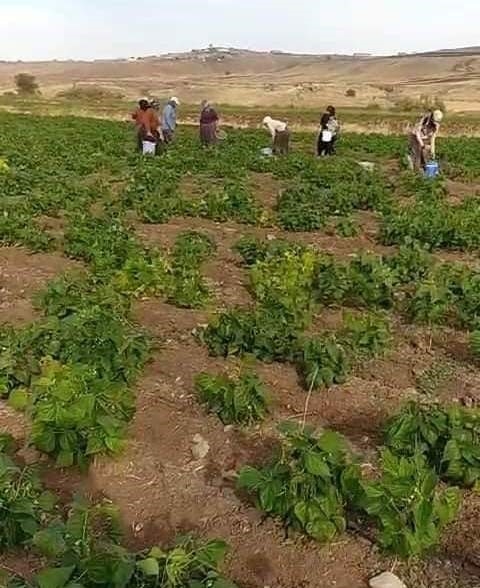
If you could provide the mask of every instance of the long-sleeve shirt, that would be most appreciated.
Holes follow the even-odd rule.
[[[162,130],[165,130],[173,132],[176,130],[177,122],[177,115],[176,108],[169,102],[165,107],[163,111],[162,120]]]
[[[132,117],[135,121],[136,125],[139,129],[143,129],[147,134],[151,134],[152,132],[157,130],[159,123],[158,117],[153,109],[149,108],[145,110],[138,108],[132,115]]]
[[[214,108],[209,107],[205,108],[201,111],[200,120],[200,124],[209,124],[213,123],[218,122],[219,118],[217,113]]]
[[[276,133],[279,132],[283,132],[287,130],[287,123],[278,120],[272,119],[264,125],[268,128],[272,136],[272,138],[275,138]]]
[[[427,113],[422,119],[416,126],[413,131],[413,135],[415,136],[419,144],[423,146],[429,146],[431,151],[432,156],[435,156],[435,151],[436,139],[439,129],[439,124],[437,123],[429,124],[430,117]]]

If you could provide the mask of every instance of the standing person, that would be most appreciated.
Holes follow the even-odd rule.
[[[434,159],[436,154],[436,139],[444,116],[442,110],[434,110],[426,113],[419,122],[409,134],[409,165],[410,169],[419,172],[425,168],[427,161],[430,157]]]
[[[209,102],[205,100],[202,103],[202,107],[200,117],[200,140],[203,147],[207,147],[216,144],[218,139],[217,133],[217,129],[219,118],[218,114]]]
[[[336,115],[336,107],[329,105],[321,118],[317,146],[317,152],[318,156],[322,156],[326,155],[330,156],[335,154],[335,144],[338,137],[339,129],[339,124]]]
[[[172,97],[167,103],[164,108],[162,116],[162,131],[165,143],[168,144],[173,140],[177,125],[177,108],[180,104],[180,100],[176,97]]]
[[[158,129],[160,123],[157,115],[147,99],[140,99],[137,110],[132,114],[132,118],[134,119],[137,131],[137,147],[140,152],[143,152],[143,141],[150,141],[157,144],[160,138]]]
[[[270,133],[272,137],[272,150],[275,155],[288,155],[290,144],[290,133],[287,123],[282,121],[273,119],[271,116],[266,116],[263,120],[263,125]]]

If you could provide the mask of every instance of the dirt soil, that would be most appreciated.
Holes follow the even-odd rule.
[[[292,365],[257,363],[257,367],[271,394],[272,410],[264,424],[245,430],[223,426],[216,417],[207,414],[195,397],[194,378],[200,371],[231,371],[239,365],[236,361],[211,358],[194,336],[195,329],[206,323],[217,308],[251,304],[247,273],[231,247],[244,234],[295,239],[346,257],[363,249],[386,251],[374,242],[371,215],[362,212],[366,224],[359,238],[344,239],[322,233],[288,234],[278,230],[249,228],[235,223],[218,223],[197,219],[176,219],[162,226],[137,224],[137,234],[148,243],[170,248],[178,234],[185,229],[204,230],[217,241],[217,254],[203,269],[215,296],[210,306],[202,311],[179,309],[155,298],[145,298],[135,303],[135,318],[158,339],[158,348],[136,388],[138,413],[132,423],[126,452],[119,459],[96,459],[87,476],[55,470],[47,462],[42,465],[47,485],[61,492],[66,502],[78,487],[90,494],[106,496],[119,506],[129,542],[136,549],[156,543],[168,543],[180,532],[194,531],[202,536],[223,538],[232,546],[226,572],[244,588],[363,588],[374,573],[394,569],[411,587],[448,588],[479,588],[480,568],[476,566],[480,545],[480,497],[473,492],[466,495],[461,516],[447,533],[440,555],[421,564],[401,564],[382,555],[370,539],[351,531],[324,548],[293,533],[288,536],[278,523],[265,519],[235,488],[236,473],[242,465],[263,463],[277,445],[276,423],[283,420],[302,421],[307,396]],[[423,397],[418,387],[418,377],[436,363],[449,361],[453,367],[450,376],[436,392],[445,401],[480,403],[480,374],[464,356],[464,334],[451,331],[432,335],[428,330],[403,324],[396,318],[392,349],[385,357],[359,366],[346,384],[313,395],[306,414],[308,423],[321,428],[334,428],[347,436],[354,450],[361,453],[365,468],[378,460],[378,445],[386,419],[405,401]],[[19,325],[36,318],[29,297],[49,280],[72,265],[57,254],[28,255],[22,248],[0,248],[1,319]],[[18,414],[0,402],[0,430],[10,431],[19,442],[25,438],[27,425]],[[316,330],[334,328],[342,319],[342,311],[328,308],[315,317]],[[8,568],[20,571],[35,569],[36,562],[13,555],[0,559]],[[206,458],[195,460],[192,449],[197,433],[210,444]],[[273,195],[264,194],[263,198],[273,200]]]
[[[120,94],[135,99],[146,92],[154,96],[178,95],[184,104],[198,104],[207,97],[218,104],[267,107],[275,106],[303,108],[324,108],[329,102],[341,107],[395,107],[407,99],[418,101],[420,96],[427,94],[445,101],[449,111],[479,111],[480,95],[478,80],[480,69],[480,53],[478,49],[451,55],[442,54],[377,57],[325,55],[294,55],[286,53],[264,53],[240,50],[191,52],[174,56],[154,56],[145,58],[89,62],[70,62],[0,63],[0,91],[14,91],[14,75],[27,71],[36,76],[43,94],[50,98],[75,85],[75,89],[98,87],[107,89],[115,96]],[[347,90],[355,90],[354,96],[347,96]]]

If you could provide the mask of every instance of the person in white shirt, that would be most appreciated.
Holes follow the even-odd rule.
[[[276,120],[269,116],[266,116],[263,120],[263,125],[270,133],[272,137],[272,150],[275,155],[288,155],[290,143],[290,132],[287,123],[282,121]]]

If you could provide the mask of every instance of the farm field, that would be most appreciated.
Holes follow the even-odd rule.
[[[201,150],[194,128],[180,128],[176,142],[161,156],[146,160],[135,153],[133,131],[127,123],[69,117],[33,117],[1,113],[0,124],[0,563],[8,588],[201,588],[361,588],[376,574],[391,569],[410,587],[473,588],[480,584],[480,261],[480,138],[455,137],[438,141],[442,178],[427,182],[403,170],[405,137],[345,134],[338,145],[338,157],[318,160],[312,156],[314,135],[298,132],[289,158],[269,159],[258,155],[269,139],[262,131],[228,130],[227,139],[213,150]],[[376,164],[372,172],[358,165],[364,160]]]

